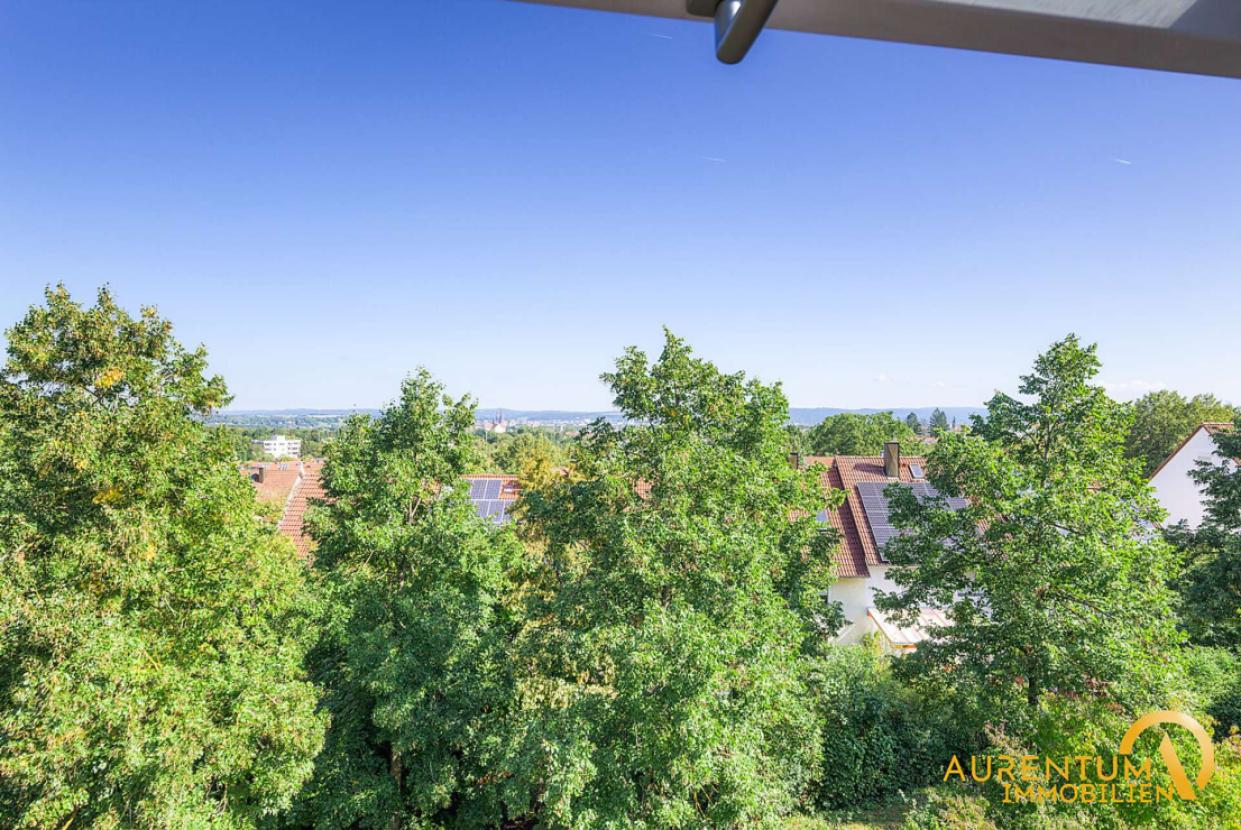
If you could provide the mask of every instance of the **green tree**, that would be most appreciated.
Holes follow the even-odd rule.
[[[513,773],[541,798],[541,823],[552,828],[718,828],[762,826],[792,808],[816,771],[819,728],[807,682],[813,662],[810,653],[833,623],[822,598],[833,539],[813,518],[824,503],[815,472],[795,470],[787,461],[787,402],[779,387],[720,372],[669,333],[662,354],[653,364],[638,350],[629,348],[605,377],[628,424],[618,427],[599,420],[585,431],[575,467],[577,478],[525,495],[528,519],[546,539],[545,589],[536,599],[523,648],[533,669],[525,692],[535,713]]]
[[[951,427],[947,415],[941,409],[937,408],[933,411],[928,421],[927,428],[929,434],[936,436],[949,431]]]
[[[972,684],[982,698],[1004,698],[1020,688],[1032,715],[1046,691],[1109,696],[1131,706],[1157,698],[1170,649],[1178,642],[1168,582],[1178,565],[1174,550],[1148,528],[1163,515],[1137,465],[1123,455],[1123,441],[1130,413],[1091,382],[1100,368],[1094,346],[1083,347],[1072,334],[1039,357],[1018,388],[1029,403],[1000,393],[990,400],[986,418],[976,418],[974,433],[945,433],[928,458],[928,479],[941,496],[919,499],[907,488],[889,487],[894,524],[907,530],[884,547],[900,591],[880,597],[877,604],[912,623],[923,605],[945,609],[950,623],[934,630],[905,667],[915,672],[935,672],[950,664],[955,682]],[[944,497],[966,498],[968,506],[954,512]]]
[[[924,433],[924,426],[916,413],[911,411],[906,417],[905,422],[914,433],[920,435]]]
[[[323,738],[323,720],[315,711],[317,691],[306,679],[301,664],[310,638],[305,573],[290,544],[257,519],[252,487],[238,474],[226,440],[199,420],[229,398],[219,377],[205,377],[205,351],[186,351],[173,339],[171,326],[148,307],[133,319],[102,289],[95,307],[83,308],[60,286],[8,332],[8,355],[0,384],[0,825],[14,828],[248,828],[287,806],[308,775]]]
[[[326,707],[332,718],[325,748],[296,815],[300,822],[319,828],[386,827],[493,827],[507,818],[500,801],[500,762],[512,724],[515,680],[506,649],[518,626],[513,578],[522,560],[522,548],[509,529],[497,529],[476,515],[461,477],[472,465],[474,404],[467,398],[452,401],[424,370],[404,381],[399,400],[374,420],[362,415],[349,421],[329,448],[322,476],[328,500],[314,509],[309,524],[318,543],[315,566],[323,575],[328,608],[323,639],[312,656],[313,672],[326,689]]]
[[[1214,438],[1218,458],[1201,462],[1193,475],[1203,489],[1206,507],[1203,521],[1197,529],[1182,524],[1168,530],[1168,538],[1186,553],[1186,569],[1176,583],[1182,595],[1186,628],[1195,641],[1207,645],[1215,645],[1241,650],[1241,471],[1235,461],[1241,458],[1241,418],[1232,431],[1217,433]]]
[[[1160,390],[1148,394],[1133,402],[1134,419],[1126,440],[1126,454],[1142,462],[1145,474],[1150,475],[1200,424],[1208,422],[1230,422],[1238,415],[1237,409],[1208,394],[1200,394],[1188,399],[1173,390]]]
[[[796,424],[788,424],[785,428],[787,440],[787,450],[789,454],[804,455],[810,454],[809,432],[806,428]]]
[[[810,430],[809,441],[813,453],[819,455],[879,455],[885,442],[896,441],[901,443],[903,452],[912,453],[920,451],[920,445],[916,439],[916,433],[905,421],[895,418],[891,412],[871,414],[842,413],[828,417]]]
[[[495,455],[495,462],[498,472],[514,475],[528,474],[532,471],[550,471],[555,468],[567,466],[568,455],[565,449],[554,442],[546,432],[526,429],[513,434],[511,439],[500,446]]]

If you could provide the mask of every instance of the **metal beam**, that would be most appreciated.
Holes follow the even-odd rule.
[[[754,44],[775,7],[777,0],[720,0],[712,14],[715,24],[717,59],[726,64],[736,64],[742,60]],[[693,12],[696,0],[690,0],[686,8]]]
[[[1208,75],[1241,78],[1241,0],[780,0],[767,25],[774,29],[827,34]],[[703,20],[687,11],[686,0],[524,0],[548,4],[692,20]]]

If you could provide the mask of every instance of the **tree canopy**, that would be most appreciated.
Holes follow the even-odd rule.
[[[308,775],[325,727],[301,664],[310,636],[305,570],[289,544],[258,519],[251,486],[236,470],[226,440],[199,420],[229,398],[222,380],[205,376],[206,353],[182,349],[153,308],[131,317],[103,289],[93,307],[83,308],[61,286],[8,332],[8,358],[0,375],[0,771],[0,813],[9,827],[249,828],[286,807]]]
[[[1178,562],[1173,549],[1149,528],[1163,515],[1137,465],[1124,456],[1123,439],[1131,414],[1092,382],[1100,368],[1095,349],[1070,336],[1041,355],[1019,385],[1022,400],[999,392],[970,432],[943,434],[928,458],[928,478],[940,496],[920,499],[907,488],[889,487],[895,524],[907,530],[884,547],[901,592],[881,596],[877,604],[911,621],[923,605],[944,608],[950,623],[933,631],[903,668],[919,673],[952,664],[954,682],[971,683],[980,697],[1003,698],[1020,688],[1027,704],[1036,708],[1044,692],[1104,694],[1131,706],[1157,697],[1170,649],[1178,642],[1169,583]],[[964,509],[950,510],[945,496],[969,500]]]
[[[1200,424],[1208,422],[1231,422],[1238,413],[1236,408],[1217,399],[1211,394],[1200,394],[1188,399],[1173,390],[1160,390],[1147,394],[1132,403],[1134,416],[1132,425],[1128,432],[1125,446],[1127,455],[1141,461],[1145,473],[1149,476]]]
[[[516,769],[542,797],[541,819],[551,828],[717,828],[761,825],[792,809],[816,772],[818,726],[809,685],[812,646],[833,624],[820,592],[827,583],[833,540],[813,519],[823,502],[815,473],[795,469],[787,461],[787,402],[779,387],[721,372],[669,333],[658,361],[629,348],[605,377],[628,424],[619,427],[600,421],[584,432],[574,478],[526,496],[528,516],[545,538],[547,570],[522,646],[534,669],[526,693],[537,707]]]
[[[923,447],[917,440],[917,433],[906,421],[895,418],[890,411],[872,414],[842,413],[828,417],[810,430],[809,442],[812,453],[819,455],[879,455],[886,442],[896,441],[901,443],[903,451],[907,453],[920,453]]]
[[[329,447],[322,478],[328,499],[310,517],[326,598],[324,637],[310,659],[333,723],[297,816],[302,823],[319,828],[496,826],[507,818],[501,799],[501,767],[512,726],[515,680],[506,646],[516,633],[518,594],[513,579],[522,560],[522,549],[510,529],[497,529],[476,514],[462,478],[473,462],[474,403],[467,398],[452,400],[429,374],[422,370],[402,383],[400,398],[376,419],[352,418]]]

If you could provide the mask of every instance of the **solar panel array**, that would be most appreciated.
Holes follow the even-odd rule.
[[[487,478],[483,479],[474,479],[470,480],[470,498],[473,500],[492,500],[499,499],[503,482],[503,480],[498,478]]]
[[[856,485],[863,507],[867,522],[871,530],[877,549],[881,552],[885,544],[903,532],[892,526],[890,516],[891,510],[884,490],[892,484],[888,482],[863,482]],[[925,483],[899,484],[899,486],[910,487],[920,500],[938,495],[934,488]],[[947,498],[949,509],[958,510],[966,506],[966,500],[958,498]]]
[[[470,479],[470,498],[474,505],[478,516],[482,518],[490,519],[497,525],[502,524],[509,519],[507,511],[513,500],[500,499],[504,481],[498,478]]]

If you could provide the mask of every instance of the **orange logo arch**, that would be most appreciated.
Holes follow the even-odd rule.
[[[1195,738],[1202,754],[1202,767],[1196,779],[1197,790],[1201,790],[1209,782],[1215,771],[1214,747],[1205,730],[1197,720],[1182,712],[1163,710],[1149,713],[1138,719],[1123,736],[1118,753],[1125,755],[1131,754],[1137,739],[1145,730],[1153,726],[1169,723],[1185,727]],[[1186,800],[1196,800],[1197,793],[1180,762],[1171,739],[1165,734],[1158,748],[1179,797]]]

